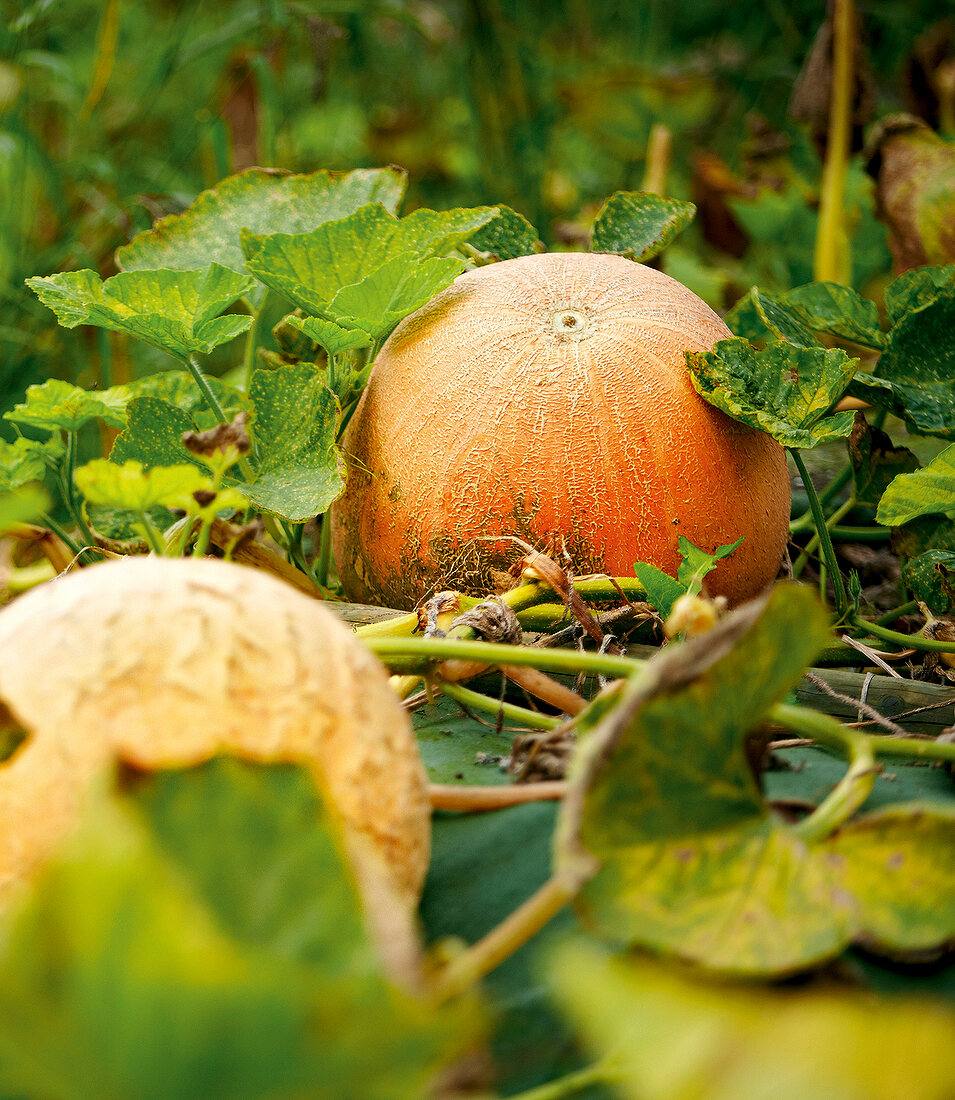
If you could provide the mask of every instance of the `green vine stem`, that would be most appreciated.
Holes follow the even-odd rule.
[[[946,742],[930,738],[903,738],[890,735],[868,735],[868,739],[877,756],[903,757],[942,762],[955,762],[955,742]]]
[[[918,611],[918,601],[912,600],[901,605],[886,612],[874,621],[878,625],[885,626],[904,615]]]
[[[840,782],[810,815],[793,827],[793,831],[806,842],[820,840],[831,834],[860,808],[870,795],[876,776],[881,769],[876,762],[872,737],[849,729],[832,717],[810,709],[779,703],[770,711],[770,719],[849,758],[849,767]]]
[[[793,566],[793,577],[798,578],[806,564],[819,545],[820,537],[817,530],[803,549]],[[831,515],[826,521],[826,526],[829,530],[831,538],[833,529],[837,527],[840,520],[852,510],[856,504],[854,493],[838,508]]]
[[[442,693],[467,708],[502,716],[529,728],[551,730],[561,724],[561,719],[487,696],[482,693],[448,681],[437,679],[432,682]]]
[[[77,435],[76,430],[71,430],[66,433],[66,456],[63,487],[64,501],[86,544],[84,548],[96,546],[95,539],[86,521],[81,504],[77,500],[76,488],[74,478],[76,463]]]
[[[584,651],[507,645],[454,638],[418,637],[400,638],[362,635],[362,640],[394,673],[422,672],[430,663],[454,659],[484,664],[534,668],[548,672],[588,672],[615,677],[628,677],[641,667],[641,663],[630,658]]]
[[[823,173],[818,224],[814,258],[814,280],[850,283],[851,266],[847,236],[844,223],[844,203],[850,146],[852,117],[854,12],[851,0],[835,0],[832,22],[833,37],[832,80],[826,155]]]
[[[227,423],[228,419],[221,405],[212,390],[195,356],[189,356],[185,358],[186,367],[192,375],[206,402],[217,417],[220,423]]]
[[[164,547],[161,539],[154,525],[145,511],[138,511],[136,514],[139,522],[139,526],[147,543],[154,554],[159,557],[164,556]]]
[[[818,495],[821,503],[825,509],[831,503],[852,478],[852,466],[848,463],[828,484]],[[811,507],[807,511],[790,523],[790,534],[797,534],[814,529],[813,513]]]
[[[580,1070],[573,1072],[553,1081],[512,1096],[509,1100],[562,1100],[594,1085],[609,1084],[622,1078],[622,1072],[617,1062],[612,1059],[606,1059]]]
[[[906,648],[911,648],[926,652],[955,653],[955,642],[948,642],[919,635],[911,635],[895,631],[857,615],[852,617],[850,621],[852,626],[872,636],[888,641]]]
[[[789,448],[790,452],[806,491],[820,543],[824,561],[830,573],[833,585],[837,616],[840,621],[848,616],[850,608],[849,600],[837,562],[834,549],[824,513],[807,468],[797,448]]]
[[[463,993],[513,954],[543,928],[572,899],[573,891],[560,878],[553,877],[484,937],[449,961],[436,979],[435,994],[439,1003],[451,999]]]

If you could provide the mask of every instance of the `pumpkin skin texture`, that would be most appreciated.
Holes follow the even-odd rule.
[[[675,576],[680,535],[709,552],[744,535],[744,543],[707,577],[707,589],[736,604],[757,594],[776,578],[787,538],[791,494],[784,450],[769,436],[740,424],[705,402],[692,388],[684,352],[708,350],[731,332],[711,309],[682,284],[655,270],[616,255],[565,253],[525,257],[472,269],[396,329],[376,358],[370,381],[342,442],[350,466],[345,494],[333,508],[332,548],[345,591],[350,599],[409,609],[441,587],[485,593],[515,555],[514,545],[487,537],[515,535],[570,562],[576,574],[632,575],[634,562],[644,560]]]
[[[386,965],[395,978],[413,984],[419,964],[415,913],[429,859],[430,817],[426,778],[410,723],[391,688],[384,668],[337,618],[315,601],[262,571],[208,558],[171,559],[148,556],[96,564],[50,581],[17,598],[0,612],[0,717],[24,729],[29,737],[12,757],[0,763],[0,912],[76,825],[95,776],[117,758],[144,769],[190,767],[223,752],[254,762],[293,761],[308,767],[338,824],[370,926]]]

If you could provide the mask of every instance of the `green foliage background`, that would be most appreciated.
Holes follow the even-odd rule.
[[[751,243],[743,259],[700,249],[699,230],[667,259],[671,270],[717,303],[756,282],[784,287],[808,280],[818,163],[807,137],[785,116],[792,85],[823,13],[816,0],[751,9],[748,5],[640,3],[587,5],[576,0],[488,0],[369,2],[358,0],[245,0],[130,3],[126,0],[5,1],[0,18],[0,410],[20,400],[27,385],[53,374],[85,385],[119,383],[169,364],[165,356],[103,332],[53,330],[44,309],[23,287],[28,276],[88,267],[110,277],[115,249],[164,214],[180,211],[205,187],[252,163],[300,172],[399,163],[409,171],[412,188],[406,208],[508,203],[532,220],[549,245],[574,247],[575,219],[615,189],[640,188],[651,125],[664,122],[673,132],[674,156],[667,190],[675,197],[692,198],[691,166],[698,149],[716,150],[735,171],[746,154],[746,115],[757,112],[790,137],[793,185],[740,213]],[[883,112],[906,106],[903,75],[908,50],[937,16],[937,5],[921,2],[860,5]],[[854,180],[867,230],[856,242],[856,274],[863,279],[888,267],[883,231],[867,213],[866,180]],[[782,218],[791,227],[786,250],[759,243]]]

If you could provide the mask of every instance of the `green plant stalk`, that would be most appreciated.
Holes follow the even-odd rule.
[[[851,134],[853,77],[853,42],[854,14],[851,0],[835,0],[833,18],[833,51],[832,80],[826,157],[823,173],[818,224],[814,256],[814,280],[850,283],[851,269],[848,241],[844,223],[844,203]]]
[[[76,461],[76,448],[77,444],[76,429],[67,432],[66,451],[66,459],[63,488],[65,503],[85,542],[87,547],[95,546],[95,539],[84,517],[81,506],[78,502],[76,496],[74,477]]]
[[[248,331],[243,358],[243,371],[247,387],[255,361],[256,354],[261,342],[260,336],[267,305],[272,291],[268,289],[257,308],[252,307],[247,299],[243,299],[253,317],[253,323]]]
[[[793,827],[793,832],[806,842],[818,841],[831,834],[860,808],[871,793],[876,776],[881,769],[876,762],[872,737],[846,728],[835,718],[810,709],[779,703],[770,710],[770,719],[789,729],[830,748],[849,758],[849,768],[835,788],[810,815]]]
[[[583,1069],[573,1072],[553,1081],[512,1096],[509,1100],[564,1100],[593,1085],[607,1084],[622,1078],[622,1073],[617,1061],[608,1058]]]
[[[851,464],[847,464],[840,472],[818,495],[822,506],[826,508],[852,478],[852,469]],[[814,528],[813,514],[811,508],[790,523],[790,534],[797,534]]]
[[[926,760],[955,762],[955,742],[942,742],[932,739],[904,738],[887,735],[877,735],[867,734],[868,740],[877,756],[904,757]]]
[[[49,528],[67,547],[75,556],[79,554],[80,550],[72,536],[47,513],[42,516],[43,525]]]
[[[830,530],[831,537],[854,541],[871,542],[884,542],[891,538],[891,531],[887,528],[863,526],[843,525],[835,525]]]
[[[591,672],[613,677],[627,677],[642,667],[642,663],[633,659],[584,651],[515,646],[453,638],[414,637],[404,638],[361,635],[364,644],[394,672],[421,672],[429,663],[457,659],[490,665],[531,667],[548,672]]]
[[[868,634],[904,647],[926,652],[955,653],[955,642],[947,642],[918,635],[910,635],[895,631],[865,619],[855,614],[850,621],[851,625]]]
[[[322,517],[320,533],[319,552],[315,568],[315,579],[319,586],[327,589],[329,583],[328,579],[332,561],[331,544],[331,530],[330,515],[327,510]],[[417,625],[417,617],[415,616],[415,625]]]
[[[811,556],[819,545],[820,537],[817,531],[808,542],[793,565],[793,577],[797,579]],[[832,536],[832,529],[838,525],[838,521],[851,511],[856,504],[854,493],[826,520],[826,526]]]
[[[187,368],[192,375],[206,402],[217,417],[220,423],[228,423],[228,419],[221,405],[212,390],[195,356],[187,356],[184,361]]]
[[[830,572],[833,585],[836,606],[837,620],[841,621],[848,616],[850,609],[849,600],[837,562],[834,549],[824,513],[807,468],[797,448],[789,448],[790,452],[804,485],[812,512],[824,560]]]
[[[874,621],[877,625],[882,626],[894,621],[903,615],[918,611],[918,601],[912,600],[901,605],[886,612]]]
[[[436,679],[432,682],[444,695],[470,709],[479,710],[496,715],[500,714],[524,726],[536,729],[552,730],[562,723],[560,719],[517,705],[491,698],[481,693],[441,679]]]
[[[160,536],[148,515],[145,511],[136,511],[136,515],[139,521],[139,525],[143,533],[145,539],[153,553],[160,557],[164,556],[164,548]]]
[[[450,961],[436,979],[434,990],[437,1001],[442,1002],[462,994],[513,954],[543,928],[573,898],[573,892],[560,878],[552,877],[527,900],[484,937]]]

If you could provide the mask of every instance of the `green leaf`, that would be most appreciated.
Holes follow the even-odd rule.
[[[42,442],[19,437],[10,442],[0,439],[0,493],[10,493],[32,482],[41,481],[50,467],[56,465],[65,453],[65,446],[59,435],[55,435]]]
[[[218,421],[217,414],[209,407],[205,397],[199,389],[191,373],[184,370],[172,370],[149,375],[128,384],[114,386],[98,393],[99,397],[122,415],[121,427],[126,425],[125,411],[133,399],[146,396],[158,398],[176,406],[190,417],[196,430],[204,430],[215,426]],[[234,387],[213,376],[206,376],[206,381],[226,414],[230,418],[247,407],[246,397]]]
[[[88,502],[101,506],[142,513],[158,507],[170,509],[188,509],[194,492],[213,489],[213,481],[193,465],[156,466],[145,472],[140,462],[133,460],[119,464],[106,459],[96,459],[74,471],[76,484]]]
[[[288,766],[262,767],[222,758],[195,769],[137,776],[124,795],[95,797],[79,835],[42,874],[4,937],[0,953],[0,1012],[10,1025],[0,1029],[0,1084],[5,1094],[64,1096],[84,1095],[153,1097],[194,1096],[241,1098],[319,1094],[332,1100],[420,1100],[437,1068],[460,1048],[475,1019],[470,1006],[429,1007],[395,991],[383,978],[363,930],[362,912],[331,821],[306,771]]]
[[[257,369],[252,373],[249,385],[250,417],[248,426],[257,466],[256,480],[251,484],[235,486],[255,505],[294,522],[302,522],[325,511],[344,486],[339,457],[335,444],[339,412],[337,400],[324,384],[323,372],[313,364],[301,363],[277,369]]]
[[[644,958],[613,956],[584,941],[564,942],[551,952],[547,967],[548,981],[560,1005],[597,1058],[611,1060],[614,1094],[629,1100],[767,1100],[806,1100],[809,1096],[834,1100],[938,1100],[955,1089],[955,1012],[931,999],[874,998],[871,993],[844,986],[774,989],[718,984]]]
[[[796,317],[806,328],[875,349],[881,349],[886,339],[880,328],[878,310],[874,302],[864,299],[849,287],[830,282],[815,282],[797,287],[779,296],[779,305]]]
[[[506,260],[536,253],[543,247],[539,241],[537,231],[524,216],[507,206],[502,205],[497,208],[499,213],[470,237],[468,244],[473,248],[486,255],[492,256],[499,260]]]
[[[701,590],[705,576],[716,566],[717,562],[728,556],[743,542],[742,538],[733,543],[720,546],[712,555],[693,545],[684,535],[678,538],[678,546],[681,557],[676,580],[649,563],[635,563],[635,573],[646,591],[648,601],[664,620],[668,617],[676,600],[688,592],[696,596]]]
[[[282,233],[258,234],[247,231],[242,232],[242,244],[249,270],[269,286],[283,294],[307,313],[322,315],[329,313],[328,307],[342,289],[362,282],[390,261],[403,257],[407,264],[435,257],[464,243],[475,231],[494,217],[497,209],[487,207],[440,212],[422,209],[402,219],[395,218],[379,204],[368,204],[348,217],[322,224],[311,232],[292,235]],[[339,310],[330,314],[333,320],[347,311]]]
[[[955,444],[944,450],[926,466],[912,473],[902,474],[894,479],[883,494],[876,515],[877,521],[887,526],[898,526],[925,515],[955,513]]]
[[[891,539],[891,547],[896,556],[913,558],[931,549],[945,550],[955,552],[955,518],[935,515],[926,515],[893,529]]]
[[[656,609],[661,618],[665,619],[670,615],[673,605],[686,591],[681,583],[650,563],[639,562],[634,565],[635,574],[645,590],[648,603]]]
[[[125,333],[181,358],[187,358],[195,353],[207,354],[215,347],[233,339],[251,326],[252,317],[238,315],[218,316],[253,286],[253,281],[215,263],[211,263],[201,269],[184,271],[160,270],[124,272],[102,282],[94,271],[87,270],[27,279],[28,283],[43,303],[53,310],[61,324],[68,328],[89,324]]]
[[[43,383],[32,385],[27,388],[25,401],[5,413],[4,417],[16,423],[44,429],[51,432],[60,430],[75,431],[91,421],[98,419],[111,426],[118,427],[124,423],[122,411],[99,396],[60,379],[50,379]]]
[[[949,613],[955,606],[955,554],[951,551],[932,549],[907,562],[903,569],[902,576],[906,585],[916,598],[926,604],[933,613],[940,615]]]
[[[626,687],[622,701],[581,744],[559,830],[558,869],[569,883],[584,883],[576,903],[582,919],[606,939],[678,955],[715,970],[748,975],[784,974],[835,956],[854,940],[893,954],[926,951],[955,936],[955,805],[915,805],[875,813],[846,824],[835,834],[810,843],[774,816],[747,766],[746,740],[772,704],[791,688],[829,634],[823,609],[805,589],[778,587],[769,598],[733,613],[704,636],[660,654]],[[871,871],[882,857],[909,870],[912,881],[892,892]],[[902,933],[906,913],[917,908],[920,916]]]
[[[312,317],[299,317],[291,315],[285,319],[291,327],[301,332],[312,341],[320,345],[329,357],[340,353],[370,346],[372,342],[371,336],[364,330],[355,328],[349,329],[329,320]]]
[[[407,175],[399,168],[366,169],[343,173],[321,171],[306,175],[293,175],[268,169],[252,168],[221,180],[215,187],[202,193],[182,214],[168,216],[118,250],[116,259],[123,270],[163,268],[192,269],[214,261],[241,273],[246,270],[239,238],[240,231],[298,233],[306,232],[326,221],[341,219],[367,203],[378,202],[394,213],[404,194]]]
[[[608,198],[596,216],[591,238],[591,251],[623,254],[639,262],[644,262],[660,254],[693,219],[697,210],[693,203],[663,198],[655,193],[618,191]]]
[[[840,349],[799,348],[783,342],[772,342],[759,352],[743,339],[718,341],[711,352],[687,352],[686,357],[693,385],[706,400],[736,419],[765,432],[786,447],[811,447],[846,436],[851,430],[853,418],[851,413],[826,414],[841,397],[854,373],[857,362]]]
[[[948,284],[926,303],[911,309],[899,318],[888,335],[886,348],[871,375],[858,374],[850,392],[902,417],[912,432],[955,439],[955,352],[955,285]]]
[[[464,269],[465,262],[451,258],[431,258],[420,262],[411,252],[394,257],[357,284],[342,287],[326,310],[338,320],[365,330],[376,341],[383,340],[401,320],[428,302],[435,294],[449,286]]]
[[[133,460],[139,461],[147,469],[157,466],[171,466],[190,463],[205,472],[206,467],[186,449],[181,439],[185,432],[195,430],[196,425],[186,412],[167,401],[157,397],[147,396],[132,399],[128,404],[125,428],[115,441],[109,457],[111,462],[121,464]]]
[[[0,534],[4,533],[17,524],[34,521],[50,509],[51,502],[47,493],[39,486],[25,486],[13,492],[0,492]]]
[[[877,428],[869,426],[861,413],[857,413],[848,442],[848,450],[854,481],[856,498],[859,503],[876,506],[886,489],[896,476],[916,470],[920,464],[913,452],[903,447],[895,447],[888,435]]]
[[[697,594],[702,590],[704,578],[715,568],[717,563],[732,554],[744,541],[743,537],[730,544],[721,545],[711,554],[695,546],[684,536],[678,538],[678,546],[682,559],[677,571],[677,580],[691,596]]]
[[[910,312],[931,305],[939,296],[939,292],[951,287],[955,276],[955,265],[927,266],[905,271],[887,286],[885,292],[885,303],[889,322],[893,326],[903,320]]]

